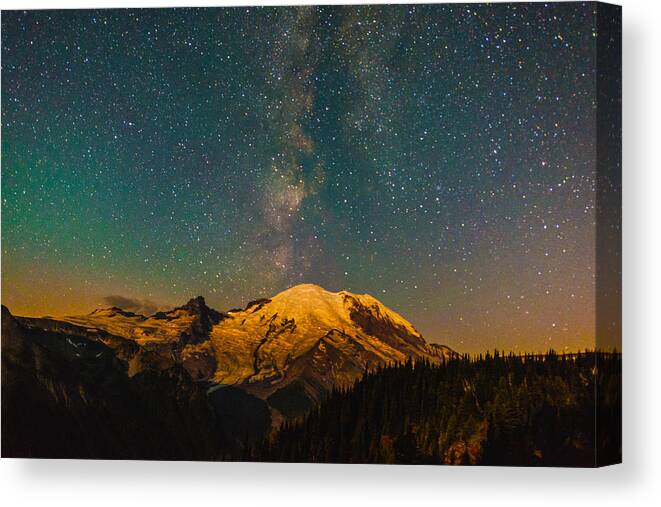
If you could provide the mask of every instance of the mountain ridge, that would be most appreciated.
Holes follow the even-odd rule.
[[[129,365],[129,376],[150,367],[150,358],[157,357],[162,364],[180,363],[193,379],[215,385],[235,386],[268,402],[272,408],[289,416],[299,415],[319,401],[334,387],[347,387],[360,377],[364,371],[388,364],[422,360],[437,364],[457,354],[443,345],[428,343],[410,322],[369,294],[355,294],[347,291],[331,292],[315,284],[301,284],[289,288],[272,297],[252,300],[244,308],[221,312],[207,306],[203,296],[191,298],[186,304],[147,316],[113,307],[95,310],[86,315],[54,317],[46,319],[21,318],[30,326],[42,326],[62,329],[64,325],[76,326],[76,333],[83,329],[107,342],[121,339],[124,350],[132,342],[139,347],[132,355],[128,352],[123,356]]]

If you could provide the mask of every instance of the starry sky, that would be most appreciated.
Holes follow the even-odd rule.
[[[2,12],[2,301],[17,315],[85,313],[111,303],[146,312],[181,304],[196,294],[221,311],[302,283],[373,295],[411,321],[427,339],[470,352],[496,348],[515,351],[572,350],[595,346],[595,14],[593,4],[512,4]]]

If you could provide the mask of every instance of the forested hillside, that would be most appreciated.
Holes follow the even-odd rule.
[[[596,466],[595,451],[599,465],[620,461],[621,451],[621,355],[616,353],[586,353],[559,355],[551,351],[547,355],[519,356],[498,354],[452,359],[441,365],[418,362],[383,368],[366,374],[350,389],[333,391],[327,399],[303,419],[285,425],[267,442],[252,451],[250,458],[254,460],[375,463],[430,464],[532,465]]]

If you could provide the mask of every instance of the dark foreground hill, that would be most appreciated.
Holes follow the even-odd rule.
[[[540,356],[488,356],[473,360],[466,358],[452,359],[443,364],[409,363],[367,374],[349,390],[336,390],[317,408],[301,421],[287,424],[267,442],[253,451],[251,459],[296,462],[515,465],[528,466],[595,466],[621,462],[621,354],[587,353],[560,356],[552,353]]]

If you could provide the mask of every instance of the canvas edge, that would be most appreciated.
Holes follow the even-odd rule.
[[[622,354],[622,132],[622,6],[597,2],[595,6],[596,60],[596,269],[595,277],[596,331],[595,350]],[[622,379],[621,362],[611,363],[611,369],[607,371],[605,357],[597,354],[595,358],[595,452],[595,467],[617,464],[622,462]],[[599,389],[607,383],[611,386],[619,399],[606,400]],[[612,370],[612,364],[620,365]]]

